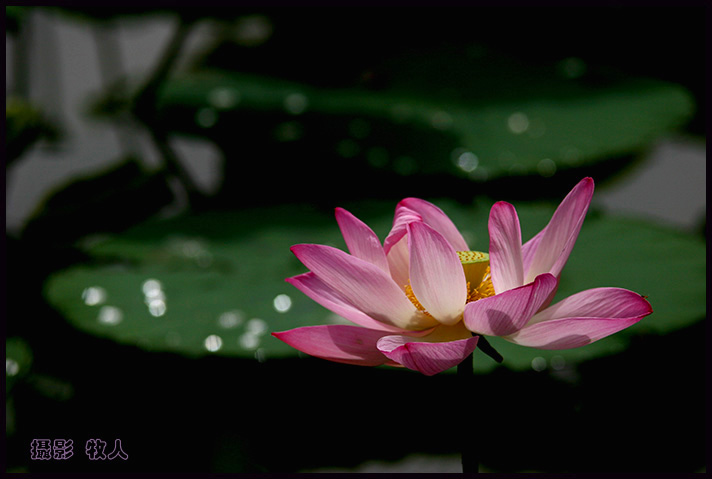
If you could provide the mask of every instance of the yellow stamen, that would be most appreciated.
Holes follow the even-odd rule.
[[[416,308],[427,316],[432,318],[432,315],[429,314],[418,300],[415,295],[410,284],[405,285],[405,293],[407,297],[413,304]]]
[[[458,251],[457,253],[463,266],[467,282],[467,295],[466,302],[476,301],[483,298],[495,295],[490,276],[489,257],[487,253],[472,251]],[[404,286],[404,290],[407,297],[417,309],[428,317],[433,318],[419,301],[413,291],[412,287],[410,283]],[[478,285],[473,289],[471,285]]]
[[[487,297],[492,296],[495,294],[493,286],[490,275],[490,270],[489,266],[487,266],[484,277],[479,286],[475,289],[471,291],[469,286],[470,284],[468,281],[468,293],[467,302],[475,301]]]
[[[466,278],[468,282],[467,291],[467,302],[475,301],[490,296],[494,295],[494,290],[490,279],[489,254],[476,251],[458,251],[457,253],[463,266]],[[477,285],[473,290],[469,285]]]

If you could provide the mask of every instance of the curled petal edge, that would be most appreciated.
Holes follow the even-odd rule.
[[[377,347],[384,356],[408,368],[419,372],[427,376],[431,376],[457,365],[469,356],[476,348],[480,336],[474,336],[469,338],[446,342],[429,342],[415,341],[409,337],[393,335],[380,338],[377,342]]]
[[[495,336],[504,336],[513,334],[528,324],[535,314],[546,302],[557,287],[558,281],[553,275],[546,273],[536,277],[532,283],[472,302],[468,303],[465,308],[463,320],[467,328],[474,333]]]
[[[596,288],[575,294],[543,310],[534,316],[528,325],[505,339],[520,345],[542,349],[569,349],[583,346],[599,340],[633,325],[652,312],[652,307],[646,299],[635,292],[619,288]]]
[[[272,335],[296,349],[310,355],[335,362],[366,366],[376,366],[388,363],[388,358],[378,350],[376,346],[379,339],[392,333],[372,330],[356,326],[344,325],[321,325],[319,326],[308,326],[280,332],[273,332]]]

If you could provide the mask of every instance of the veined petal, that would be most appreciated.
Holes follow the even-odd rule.
[[[631,326],[652,312],[650,304],[641,296],[634,292],[619,288],[595,288],[570,296],[535,315],[527,326],[505,339],[521,345],[543,349],[568,349],[582,346],[598,340]]]
[[[403,291],[409,282],[409,268],[410,258],[409,256],[407,236],[405,235],[391,247],[387,254],[387,258],[392,278]]]
[[[530,269],[531,264],[536,250],[546,229],[544,228],[527,242],[523,244],[521,250],[522,254],[523,270],[526,274]]]
[[[528,256],[526,261],[529,265],[524,281],[527,282],[538,275],[547,272],[557,277],[563,268],[574,246],[587,212],[594,190],[594,183],[592,178],[587,177],[580,181],[563,200],[555,212],[547,226],[540,232],[541,236],[534,248],[527,247],[527,256],[532,255],[530,260]]]
[[[349,303],[344,297],[334,290],[330,288],[312,272],[309,272],[286,279],[286,281],[294,286],[314,301],[333,312],[357,324],[367,328],[392,333],[404,333],[403,329],[375,320]]]
[[[375,366],[385,364],[389,360],[376,347],[378,340],[389,333],[381,331],[376,331],[356,326],[342,325],[326,325],[324,326],[308,326],[281,332],[275,332],[271,334],[298,350],[316,357],[342,363],[369,366]]]
[[[468,329],[473,332],[486,335],[501,336],[510,335],[525,326],[551,294],[557,286],[557,279],[552,275],[547,273],[538,276],[533,283],[498,294],[467,303],[464,313],[464,322]]]
[[[474,336],[469,338],[446,342],[430,342],[416,341],[412,338],[401,336],[385,336],[378,340],[377,347],[386,357],[411,369],[418,371],[427,376],[431,376],[455,366],[461,362],[471,354],[476,347],[479,336]]]
[[[595,317],[600,318],[644,316],[652,312],[649,302],[638,293],[623,288],[609,287],[602,287],[587,290],[574,294],[543,310],[535,315],[527,326],[540,322],[571,317]]]
[[[412,290],[418,300],[427,311],[442,324],[451,325],[460,321],[467,298],[467,289],[464,271],[458,255],[448,241],[440,234],[425,223],[413,222],[408,225],[408,236],[410,259],[410,278]]]
[[[396,207],[392,229],[384,240],[384,250],[388,256],[392,247],[407,235],[407,225],[412,222],[419,221],[423,221],[422,217],[414,211],[404,206],[400,202]]]
[[[416,198],[404,198],[398,205],[396,209],[397,213],[399,207],[406,208],[420,216],[424,222],[443,236],[452,246],[455,251],[466,251],[470,249],[461,234],[457,228],[446,214],[437,206],[427,201]]]
[[[377,266],[390,275],[388,263],[382,246],[377,236],[370,227],[343,208],[336,208],[335,215],[346,244],[351,254],[356,257],[360,258]]]
[[[520,223],[514,205],[501,201],[494,204],[490,212],[488,227],[490,238],[489,256],[490,260],[491,278],[496,294],[522,286],[524,282],[521,235]]]
[[[390,276],[373,264],[350,255],[338,249],[329,246],[312,244],[300,244],[290,248],[300,261],[308,268],[326,285],[337,292],[354,307],[377,321],[404,329],[420,330],[436,325],[436,321],[417,310]]]

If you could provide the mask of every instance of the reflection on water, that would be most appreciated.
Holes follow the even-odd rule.
[[[174,254],[194,261],[200,268],[206,268],[212,265],[213,261],[213,254],[209,251],[205,240],[201,238],[188,238],[181,236],[172,236],[167,242],[167,249]]]
[[[110,325],[115,325],[120,323],[123,319],[123,313],[121,309],[116,306],[102,306],[98,314],[98,321],[103,324]]]
[[[143,283],[142,288],[144,295],[144,302],[147,306],[150,314],[155,317],[159,317],[165,314],[167,309],[166,302],[166,297],[164,292],[162,283],[155,279],[148,279]]]
[[[555,355],[557,356],[553,356],[550,360],[550,364],[553,370],[561,370],[565,368],[566,367],[566,363],[565,359],[561,356],[559,355]]]
[[[151,300],[148,304],[148,309],[150,314],[155,317],[159,317],[164,315],[166,311],[166,305],[164,301],[160,299]]]
[[[249,350],[257,348],[260,342],[260,338],[255,334],[248,332],[246,332],[240,336],[238,340],[239,344],[244,348]]]
[[[82,299],[86,305],[92,306],[101,304],[105,302],[107,297],[106,289],[98,286],[90,286],[92,287],[85,288],[82,293]]]
[[[477,168],[479,164],[479,160],[477,156],[473,153],[471,151],[467,151],[461,148],[458,148],[453,151],[451,155],[453,158],[456,165],[462,170],[468,173],[473,172]]]
[[[222,328],[227,329],[231,329],[236,327],[243,323],[244,319],[244,313],[239,310],[234,310],[222,313],[218,318],[218,323]]]
[[[208,102],[218,109],[230,109],[235,107],[239,102],[241,98],[240,92],[238,90],[231,88],[215,88],[208,93]]]
[[[529,121],[528,116],[521,112],[515,112],[510,115],[507,121],[507,124],[510,131],[515,134],[520,134],[525,132],[529,127]]]
[[[149,279],[144,282],[142,286],[142,290],[144,294],[147,298],[153,298],[157,297],[162,294],[162,283],[155,279]]]
[[[261,335],[267,332],[268,328],[266,321],[258,318],[252,318],[247,322],[246,327],[247,332],[257,335]]]
[[[291,114],[296,115],[303,114],[301,113],[305,112],[308,106],[308,100],[306,96],[301,93],[296,92],[290,94],[285,97],[283,106],[286,111]]]
[[[255,358],[259,363],[263,363],[266,359],[266,354],[264,348],[260,348],[256,350],[254,354]]]
[[[547,365],[546,359],[542,357],[534,357],[536,358],[532,359],[531,365],[532,369],[538,372],[540,372],[546,369]]]
[[[260,344],[261,336],[267,333],[268,330],[268,326],[267,322],[259,318],[252,318],[245,324],[245,331],[238,339],[238,343],[244,348],[250,350],[257,349]]]
[[[288,295],[284,294],[279,294],[274,298],[273,303],[274,309],[280,313],[284,313],[290,310],[292,305],[292,300]]]
[[[19,368],[19,363],[13,359],[9,358],[6,358],[6,375],[9,376],[14,376],[18,374],[19,372],[20,366]]]
[[[223,342],[221,337],[217,335],[209,335],[204,341],[204,345],[206,349],[210,352],[217,352],[222,346]]]

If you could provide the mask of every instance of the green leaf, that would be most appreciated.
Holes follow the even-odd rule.
[[[251,140],[260,142],[260,151],[269,153],[311,151],[305,171],[321,167],[321,160],[337,168],[346,161],[350,169],[365,168],[402,175],[442,174],[477,181],[513,176],[539,175],[548,177],[559,171],[582,168],[612,157],[624,157],[640,151],[662,134],[687,122],[694,108],[690,93],[677,85],[652,80],[608,74],[593,78],[564,78],[554,69],[533,69],[511,61],[464,57],[450,51],[438,52],[395,64],[390,81],[383,89],[347,88],[322,88],[273,77],[222,70],[199,70],[173,78],[161,89],[160,104],[166,123],[175,130],[212,138],[235,156],[251,147]]]
[[[17,380],[27,375],[30,370],[33,360],[33,356],[32,351],[28,344],[21,338],[17,337],[11,337],[6,339],[6,394],[8,394]]]
[[[569,350],[551,351],[522,347],[499,338],[489,338],[490,342],[505,358],[504,365],[514,369],[530,369],[535,361],[542,367],[547,364],[556,367],[623,351],[628,345],[632,337],[653,334],[662,334],[688,326],[704,318],[706,311],[706,283],[705,244],[699,237],[640,220],[597,215],[595,211],[591,211],[585,221],[574,249],[563,271],[554,302],[581,291],[598,287],[619,287],[635,291],[647,297],[653,308],[653,314],[631,327],[588,346]],[[515,202],[522,225],[523,242],[544,228],[554,210],[548,205],[521,205]],[[488,370],[494,365],[491,359],[476,350],[475,370]],[[456,209],[451,216],[457,225],[466,224],[470,220]],[[487,232],[482,227],[477,234],[486,244]]]
[[[220,355],[264,359],[294,356],[297,352],[268,333],[307,325],[326,324],[343,321],[283,281],[306,270],[288,249],[295,243],[320,243],[345,248],[333,215],[300,204],[287,206],[207,213],[162,220],[152,220],[102,242],[84,245],[95,262],[66,269],[52,276],[45,287],[48,299],[74,326],[89,333],[153,351],[170,351],[191,356]],[[572,363],[624,350],[631,337],[651,333],[661,334],[693,323],[705,315],[705,244],[698,238],[644,222],[589,214],[561,280],[556,300],[583,290],[606,285],[631,289],[648,296],[655,312],[633,327],[591,345],[569,351],[544,351],[521,347],[493,337],[489,341],[505,358],[504,365],[514,369],[530,368],[535,357]],[[474,250],[487,250],[488,240],[486,225],[490,203],[480,202],[468,207],[444,200],[436,201],[451,217]],[[364,202],[345,206],[371,226],[382,239],[390,229],[394,203]],[[531,237],[548,222],[554,209],[550,204],[517,205],[525,240]],[[478,371],[490,370],[496,363],[478,352],[475,366]]]

